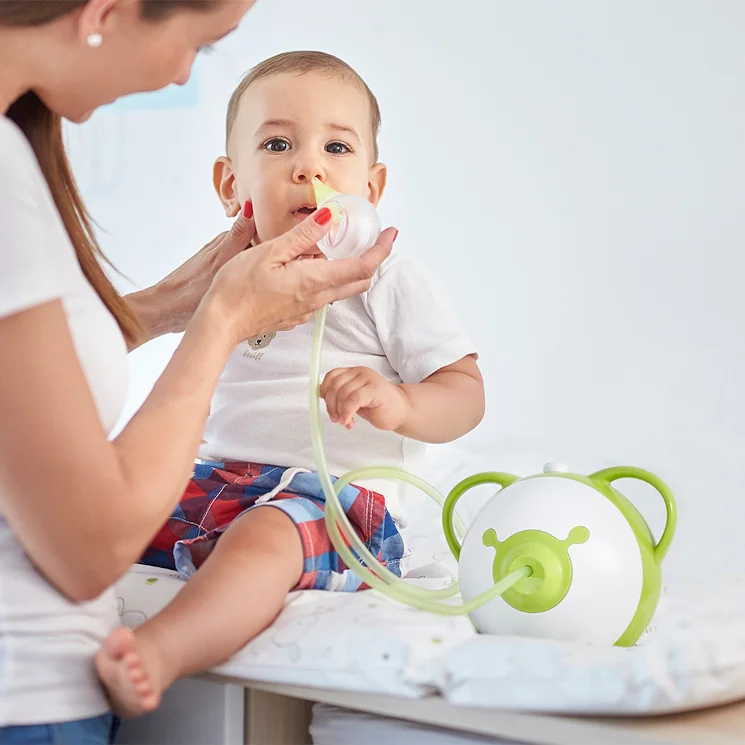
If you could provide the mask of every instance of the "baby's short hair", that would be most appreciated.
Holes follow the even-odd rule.
[[[381,123],[380,109],[376,98],[360,75],[347,63],[333,55],[316,51],[294,51],[280,54],[263,61],[251,69],[243,78],[231,97],[228,105],[226,127],[226,149],[236,119],[241,99],[250,86],[259,80],[276,74],[291,73],[301,75],[311,72],[317,72],[331,76],[337,76],[358,86],[367,96],[370,105],[371,125],[374,147],[374,158],[377,163],[379,153],[377,141]]]

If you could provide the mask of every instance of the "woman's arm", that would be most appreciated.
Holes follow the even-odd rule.
[[[234,223],[230,230],[219,235],[183,264],[154,286],[128,295],[126,299],[137,317],[141,328],[141,335],[129,346],[130,351],[162,335],[184,331],[204,295],[209,289],[216,273],[231,259],[248,247],[255,234],[255,225],[253,219],[241,215]]]
[[[176,502],[188,478],[207,413],[211,391],[233,346],[224,321],[206,309],[199,313],[160,380],[138,414],[113,443],[107,441],[74,349],[60,301],[55,301],[0,320],[0,349],[14,349],[14,353],[0,356],[0,493],[3,513],[37,567],[63,594],[78,602],[96,597],[135,561]],[[55,364],[38,364],[38,349]]]
[[[137,317],[142,333],[128,345],[128,351],[133,351],[144,344],[160,336],[177,331],[168,303],[169,293],[163,292],[163,288],[159,284],[127,295],[125,299]]]
[[[239,341],[270,329],[288,328],[305,321],[316,307],[366,290],[373,272],[390,252],[394,231],[385,231],[376,247],[362,257],[334,262],[298,262],[293,259],[316,243],[326,230],[309,219],[284,236],[237,256],[220,271],[190,323],[180,345],[146,402],[115,441],[108,442],[75,352],[60,302],[56,300],[0,320],[0,483],[0,508],[35,565],[63,594],[76,601],[92,599],[116,580],[139,556],[170,513],[189,478],[201,436],[214,386],[227,358]],[[39,362],[39,349],[52,364]]]

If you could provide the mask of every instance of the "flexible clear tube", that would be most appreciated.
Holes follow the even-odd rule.
[[[357,469],[341,477],[334,483],[329,472],[323,441],[320,396],[322,346],[328,310],[327,306],[316,312],[310,370],[310,417],[312,445],[319,477],[326,499],[324,518],[331,542],[341,558],[368,586],[399,602],[427,611],[452,616],[470,613],[501,595],[519,581],[532,573],[529,567],[522,567],[509,574],[484,593],[465,603],[443,602],[459,592],[457,581],[442,590],[432,590],[414,586],[392,573],[371,554],[350,523],[337,496],[343,488],[356,480],[367,478],[380,478],[404,481],[419,488],[442,506],[446,499],[436,488],[414,475],[395,467],[372,467]],[[455,520],[456,530],[461,538],[465,535],[465,526],[456,513]]]

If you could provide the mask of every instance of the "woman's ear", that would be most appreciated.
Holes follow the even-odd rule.
[[[368,199],[373,205],[377,207],[383,195],[387,180],[387,167],[382,163],[377,163],[370,168],[368,183]]]
[[[101,33],[105,36],[106,29],[105,24],[113,10],[119,10],[120,0],[88,0],[83,6],[78,19],[77,30],[81,41],[85,42],[91,34]],[[124,8],[125,14],[128,9]]]
[[[235,175],[232,168],[232,162],[227,156],[220,156],[216,161],[213,167],[213,184],[223,206],[226,217],[233,218],[239,214],[241,207],[237,194],[236,187]]]

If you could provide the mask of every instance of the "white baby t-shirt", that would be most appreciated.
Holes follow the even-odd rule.
[[[463,330],[446,297],[445,291],[416,259],[391,256],[376,273],[367,293],[333,304],[328,315],[322,361],[322,377],[333,368],[369,367],[393,383],[417,384],[442,368],[476,352]],[[310,435],[309,400],[309,373],[313,328],[313,321],[288,332],[267,335],[242,343],[230,357],[218,383],[212,402],[200,456],[212,460],[234,460],[316,470]],[[331,473],[337,477],[359,467],[376,465],[397,466],[417,473],[426,445],[392,432],[382,432],[357,416],[352,431],[330,422],[324,408],[324,441]],[[368,482],[363,485],[384,494],[390,514],[401,525],[405,525],[401,486]]]

